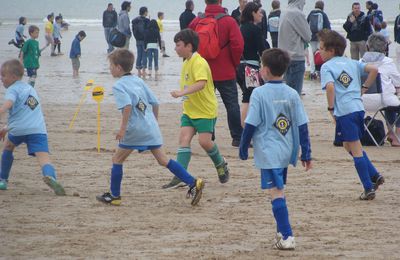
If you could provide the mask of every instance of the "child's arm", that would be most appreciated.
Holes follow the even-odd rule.
[[[247,160],[248,158],[248,149],[250,145],[251,140],[254,134],[256,127],[256,126],[246,123],[242,133],[239,149],[239,156],[241,160]]]
[[[128,105],[124,107],[122,113],[122,119],[120,129],[116,136],[117,141],[118,140],[120,140],[124,137],[126,130],[128,121],[131,114],[132,109],[132,105]]]
[[[333,82],[329,82],[328,84],[327,82],[326,89],[327,100],[328,106],[328,110],[335,121],[334,113],[333,115],[334,108],[335,92],[334,82],[333,84]]]
[[[299,136],[301,148],[301,158],[302,164],[306,171],[307,171],[312,168],[311,149],[309,134],[308,129],[308,123],[301,125],[297,128],[299,128]]]
[[[6,100],[4,104],[0,107],[0,115],[1,115],[6,112],[13,106],[13,102],[10,100]],[[5,136],[8,131],[7,126],[6,124],[0,131],[0,139],[4,141]]]
[[[153,113],[157,121],[158,121],[159,107],[158,105],[152,105],[153,111]]]
[[[375,81],[376,78],[378,74],[378,70],[375,66],[368,64],[367,64],[364,69],[364,71],[368,73],[368,76],[365,82],[364,82],[362,86],[361,93],[364,94],[368,89]]]
[[[207,82],[206,80],[202,80],[198,81],[191,86],[189,86],[186,88],[182,90],[175,90],[170,92],[172,97],[176,98],[180,97],[197,92],[203,89],[205,86]]]

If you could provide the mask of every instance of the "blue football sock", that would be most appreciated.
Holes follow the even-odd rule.
[[[378,171],[376,169],[369,159],[365,151],[363,151],[363,155],[364,159],[367,163],[368,167],[368,171],[370,178],[372,178],[379,175]]]
[[[367,162],[364,157],[353,157],[355,166],[356,169],[360,179],[364,188],[364,190],[368,190],[372,188],[373,186],[371,181],[370,176],[368,172],[368,166]]]
[[[272,201],[272,209],[277,225],[277,230],[282,234],[283,238],[283,239],[287,239],[289,236],[293,236],[291,226],[289,222],[288,210],[286,205],[286,201],[285,198],[277,198]]]
[[[194,185],[195,183],[195,178],[188,173],[179,163],[171,159],[171,160],[168,161],[167,167],[173,174],[185,183],[190,187]]]
[[[12,166],[13,160],[14,159],[12,151],[6,150],[4,150],[2,154],[1,165],[0,179],[4,180],[8,180],[10,171]]]
[[[48,176],[53,178],[56,179],[56,173],[54,167],[50,164],[45,164],[42,168],[42,172],[43,176]]]
[[[110,187],[111,195],[115,197],[119,197],[120,195],[121,185],[123,174],[123,165],[121,164],[113,164],[111,172],[111,182]]]

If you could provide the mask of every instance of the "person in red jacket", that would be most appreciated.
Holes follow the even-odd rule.
[[[231,136],[232,138],[232,146],[239,147],[241,136],[243,130],[241,125],[240,114],[240,109],[238,101],[238,92],[236,82],[236,68],[240,63],[240,59],[242,55],[244,46],[242,35],[235,19],[230,16],[226,16],[218,20],[219,36],[219,41],[221,48],[220,54],[214,59],[206,59],[211,69],[214,85],[219,92],[227,111],[227,118]],[[205,13],[206,16],[213,15],[215,16],[222,13],[225,13],[225,9],[222,6],[222,0],[205,0],[206,4]],[[195,30],[196,26],[201,19],[202,18],[197,17],[189,24],[189,28]]]

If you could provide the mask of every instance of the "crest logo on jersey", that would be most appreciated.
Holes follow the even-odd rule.
[[[136,108],[144,114],[145,114],[146,108],[147,108],[146,104],[141,100],[143,99],[139,99],[138,104],[137,102]]]
[[[346,88],[350,85],[353,79],[352,78],[347,72],[343,71],[342,71],[337,80]]]
[[[185,77],[185,81],[187,81],[189,79],[189,75],[190,74],[186,73],[184,79]]]
[[[29,96],[26,101],[25,104],[25,105],[29,106],[30,109],[33,110],[37,107],[39,103],[36,98],[30,95]]]
[[[273,124],[283,136],[285,136],[289,130],[291,126],[291,122],[290,121],[284,114],[280,113],[276,119],[274,124]]]

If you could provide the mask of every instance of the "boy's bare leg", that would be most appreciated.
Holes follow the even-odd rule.
[[[128,149],[124,149],[119,147],[113,156],[112,159],[113,164],[122,164],[128,157],[132,152],[133,150]]]

